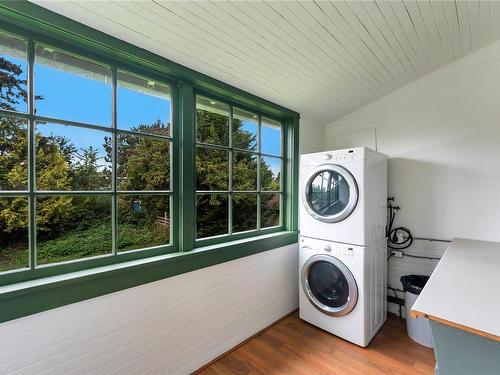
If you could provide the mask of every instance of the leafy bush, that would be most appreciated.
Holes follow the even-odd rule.
[[[37,245],[37,258],[39,263],[49,263],[105,254],[111,252],[111,243],[112,239],[111,226],[103,223],[82,231],[73,231],[67,232],[61,237],[41,242]]]
[[[28,243],[17,243],[13,245],[8,246],[0,244],[0,272],[20,268],[27,267],[28,263]]]
[[[120,225],[118,232],[118,247],[120,251],[124,251],[155,246],[168,244],[169,240],[169,232],[154,227],[148,226],[139,227],[131,225]]]

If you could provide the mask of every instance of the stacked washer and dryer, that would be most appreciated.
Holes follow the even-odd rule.
[[[300,205],[299,308],[301,319],[363,347],[368,344],[386,320],[386,262],[387,178],[387,157],[366,147],[348,149],[302,155],[300,173],[302,201]]]

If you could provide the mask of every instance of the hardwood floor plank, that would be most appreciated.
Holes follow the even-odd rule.
[[[357,375],[361,374],[372,375],[429,375],[434,373],[435,358],[433,350],[413,342],[407,335],[404,321],[391,315],[384,326],[367,348],[362,348],[326,332],[299,319],[297,312],[288,316],[255,337],[197,373],[204,375],[290,375]]]

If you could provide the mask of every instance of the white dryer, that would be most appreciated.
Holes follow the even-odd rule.
[[[385,233],[387,202],[387,156],[364,147],[308,154],[301,155],[300,171],[301,191],[300,218],[300,235],[308,237],[364,246],[377,242],[385,237]]]
[[[367,346],[371,340],[386,320],[386,243],[385,239],[366,247],[343,244],[301,237],[300,242],[299,269],[300,275],[299,280],[299,310],[300,318],[314,325],[360,346]]]

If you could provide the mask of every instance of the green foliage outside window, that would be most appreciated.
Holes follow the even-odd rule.
[[[84,131],[101,134],[102,144],[91,145],[84,148],[78,147],[67,137],[56,133],[66,126],[37,122],[35,128],[36,191],[55,191],[69,193],[40,195],[35,199],[36,245],[37,264],[51,263],[99,255],[110,254],[112,250],[111,195],[72,195],[71,191],[110,191],[112,183],[112,133],[81,129],[79,134]],[[170,189],[170,141],[161,140],[123,133],[117,136],[117,189],[129,191],[159,190],[165,191]],[[169,196],[133,196],[123,194],[117,200],[118,221],[117,248],[121,251],[168,244],[170,240]],[[29,266],[28,239],[29,216],[27,196],[0,196],[0,271],[22,268]],[[12,116],[0,116],[0,191],[28,191],[28,121]],[[26,74],[22,65],[14,63],[7,57],[0,57],[0,109],[13,111],[27,103]],[[158,121],[150,124],[141,124],[130,129],[134,132],[163,135],[171,125]],[[40,94],[35,100],[45,100]],[[104,149],[104,156],[99,152],[99,148]],[[96,134],[88,134],[90,139]]]
[[[171,172],[171,142],[164,134],[172,134],[171,124],[158,119],[150,123],[141,123],[118,132],[102,127],[98,129],[81,128],[76,125],[61,125],[39,121],[34,124],[35,185],[36,189],[34,220],[36,224],[36,264],[41,265],[113,253],[113,198],[116,206],[116,251],[121,252],[170,244]],[[233,117],[230,122],[229,113],[198,109],[196,113],[196,132],[198,142],[196,156],[196,237],[203,238],[276,226],[280,225],[281,190],[280,175],[259,151],[259,135],[244,120]],[[0,272],[29,267],[29,231],[28,176],[29,166],[28,143],[28,121],[14,114],[18,108],[27,107],[27,88],[25,67],[0,56],[0,109],[12,111],[12,116],[0,115],[0,191],[15,191],[17,194],[0,196]],[[86,147],[79,147],[73,138],[62,134],[62,128],[88,131],[90,139],[102,139]],[[36,102],[44,101],[43,92],[35,97]],[[113,191],[113,175],[116,179],[116,187]],[[231,138],[233,147],[228,147]],[[115,173],[112,165],[115,158]]]
[[[260,227],[264,228],[280,225],[280,182],[281,168],[277,173],[268,161],[269,157],[260,158],[259,145],[259,136],[252,130],[258,127],[258,116],[238,109],[232,109],[239,114],[243,113],[247,117],[233,116],[230,120],[230,107],[201,96],[197,96],[196,126],[198,146],[196,155],[197,197],[197,226],[196,235],[198,239],[259,229],[258,204],[259,198],[261,203]],[[271,200],[268,194],[260,194],[261,190],[277,192]],[[280,166],[281,158],[273,158]],[[231,119],[232,134],[228,133]],[[228,220],[231,214],[232,224]],[[214,190],[218,193],[209,193]]]

